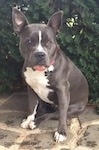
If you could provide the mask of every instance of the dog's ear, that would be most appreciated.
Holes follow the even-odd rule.
[[[12,12],[12,18],[13,28],[16,33],[19,34],[22,30],[28,23],[28,21],[24,14],[18,9],[15,7],[13,7]]]
[[[50,17],[50,18],[47,25],[51,27],[55,32],[56,33],[58,33],[60,29],[62,23],[63,11],[59,11],[55,13]]]

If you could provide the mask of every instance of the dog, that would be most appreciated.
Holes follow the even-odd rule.
[[[57,44],[56,36],[60,29],[62,23],[63,13],[61,10],[53,14],[50,18],[47,24],[40,24],[32,23],[34,24],[29,24],[28,20],[24,14],[21,11],[14,7],[12,11],[12,18],[13,28],[15,32],[19,35],[19,46],[20,52],[22,56],[24,59],[24,63],[22,71],[23,76],[27,84],[28,92],[28,102],[29,114],[26,119],[22,121],[21,127],[26,128],[34,129],[36,126],[36,122],[35,122],[37,111],[38,113],[38,107],[39,105],[42,101],[58,108],[58,126],[57,130],[54,135],[55,140],[56,142],[60,142],[66,140],[67,136],[67,118],[70,117],[68,118],[76,117],[83,112],[85,107],[86,107],[88,100],[89,90],[87,81],[85,77],[82,73],[75,65],[65,54],[61,49],[58,43]]]

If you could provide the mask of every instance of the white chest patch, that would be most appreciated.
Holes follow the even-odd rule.
[[[42,100],[48,103],[53,104],[53,102],[49,100],[47,96],[48,96],[49,92],[53,92],[53,90],[46,87],[49,86],[48,81],[49,81],[45,75],[45,71],[33,71],[33,69],[29,67],[25,68],[27,69],[24,73],[25,79],[27,83],[37,94]]]

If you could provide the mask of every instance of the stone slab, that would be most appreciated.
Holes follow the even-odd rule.
[[[5,101],[5,103],[0,106],[0,110],[3,110],[14,111],[12,110],[17,111],[21,111],[26,112],[27,110],[27,101],[28,97],[27,99],[27,94],[21,93],[19,94],[13,94],[12,96],[8,97],[8,99],[9,100]]]

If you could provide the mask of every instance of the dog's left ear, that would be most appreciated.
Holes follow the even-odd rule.
[[[58,33],[60,29],[62,23],[63,11],[59,11],[55,13],[50,17],[50,18],[47,25],[51,27],[54,31],[56,33]]]

